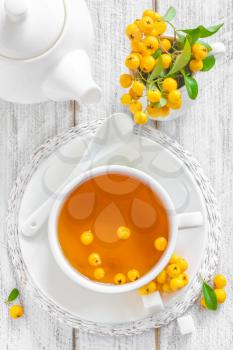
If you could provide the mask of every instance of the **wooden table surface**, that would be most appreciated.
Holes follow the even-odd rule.
[[[214,0],[162,0],[157,4],[162,15],[170,5],[175,6],[178,13],[175,22],[178,27],[190,27],[200,24],[210,25],[225,22],[224,28],[216,36],[217,40],[222,39],[228,48],[226,54],[211,72],[199,76],[200,92],[197,103],[182,119],[164,124],[158,123],[157,127],[176,139],[197,158],[211,181],[217,196],[223,219],[223,234],[221,256],[219,270],[227,275],[229,280],[227,291],[229,296],[225,305],[217,312],[200,311],[198,305],[194,305],[190,310],[196,326],[196,334],[184,337],[180,336],[175,322],[158,331],[153,330],[142,335],[127,337],[100,337],[73,330],[59,323],[48,314],[41,310],[30,296],[22,291],[22,298],[25,308],[25,315],[21,320],[13,321],[9,318],[7,306],[2,302],[0,313],[0,350],[55,350],[59,349],[98,350],[131,350],[154,349],[185,350],[232,349],[233,333],[233,303],[230,279],[233,267],[232,210],[233,184],[233,118],[232,114],[233,106],[233,52],[232,48],[233,26],[233,2],[229,0],[218,1]],[[95,33],[95,41],[93,49],[93,67],[96,80],[103,89],[103,97],[100,104],[89,107],[79,107],[75,102],[57,103],[51,102],[29,106],[0,102],[0,228],[0,294],[3,300],[16,283],[6,249],[6,225],[7,203],[10,191],[20,170],[29,160],[35,149],[47,139],[77,124],[108,115],[122,109],[119,102],[118,78],[123,69],[124,57],[128,51],[128,44],[124,36],[124,26],[142,14],[143,9],[152,7],[151,0],[87,0],[94,23]]]

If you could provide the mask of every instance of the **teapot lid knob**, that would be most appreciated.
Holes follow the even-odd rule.
[[[6,12],[9,19],[13,21],[13,22],[17,22],[22,20],[26,17],[28,9],[28,1],[26,0],[5,0],[5,4],[4,2]]]

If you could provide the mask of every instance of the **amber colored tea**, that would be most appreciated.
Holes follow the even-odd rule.
[[[136,178],[114,173],[97,176],[86,181],[76,188],[68,197],[64,203],[59,216],[58,223],[58,235],[61,247],[64,255],[71,265],[82,274],[90,279],[95,280],[94,273],[95,267],[88,262],[89,255],[94,252],[99,254],[101,258],[101,267],[105,270],[105,275],[100,282],[109,283],[113,283],[114,277],[117,273],[122,273],[127,276],[128,271],[134,269],[138,270],[141,276],[147,273],[158,261],[163,253],[155,249],[154,244],[155,239],[162,236],[168,239],[169,229],[169,224],[167,212],[159,198],[148,186]],[[124,226],[130,229],[131,233],[130,238],[123,240],[118,238],[117,231],[120,226]],[[83,232],[90,230],[94,236],[92,243],[88,245],[84,245],[80,239]]]

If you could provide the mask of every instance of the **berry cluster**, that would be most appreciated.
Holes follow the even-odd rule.
[[[181,108],[182,104],[182,97],[180,88],[185,85],[190,98],[196,98],[198,90],[197,81],[193,78],[193,74],[201,70],[206,71],[213,67],[215,61],[214,56],[209,57],[209,53],[212,49],[209,45],[197,39],[212,35],[219,29],[221,25],[217,26],[215,30],[209,30],[202,26],[202,33],[198,28],[187,30],[177,30],[171,22],[171,18],[175,16],[175,8],[170,8],[164,17],[154,11],[149,9],[144,11],[141,19],[136,20],[127,26],[125,32],[130,41],[131,49],[131,53],[125,58],[125,65],[129,69],[130,73],[125,73],[120,76],[120,83],[121,87],[130,89],[121,98],[122,104],[128,106],[130,111],[134,116],[134,121],[139,124],[145,124],[149,118],[155,119],[159,117],[167,117],[170,113],[171,109],[175,110]],[[173,37],[165,36],[165,32],[167,28],[167,24],[172,26],[174,33]],[[146,101],[146,103],[140,102],[140,98]],[[185,35],[181,34],[180,31],[184,31]]]
[[[99,253],[94,252],[89,255],[87,259],[89,264],[95,268],[93,272],[93,278],[96,280],[103,280],[106,274],[106,270],[102,267],[102,261],[101,257]],[[115,275],[113,280],[114,284],[121,285],[119,284],[124,284],[127,282],[133,282],[137,280],[141,275],[137,269],[133,268],[127,272],[127,277],[125,274],[120,272]],[[80,237],[80,240],[83,245],[87,246],[91,245],[94,239],[94,233],[89,230],[83,232]],[[129,239],[131,235],[131,230],[127,227],[121,226],[117,228],[116,234],[120,240],[125,240]],[[154,242],[154,246],[156,250],[161,252],[166,250],[168,243],[166,237],[157,237]]]
[[[189,282],[189,278],[187,273],[185,272],[188,268],[188,264],[187,260],[181,257],[174,253],[165,269],[157,276],[155,280],[140,288],[139,291],[140,294],[143,295],[149,294],[158,291],[164,293],[171,293],[176,291],[186,286]]]
[[[104,268],[100,266],[102,265],[102,260],[99,254],[95,252],[92,252],[88,257],[88,263],[95,268],[93,272],[93,278],[96,280],[102,280],[105,276],[106,272]],[[128,276],[128,281],[131,282],[136,281],[140,276],[140,275],[139,271],[135,269],[132,269],[128,271],[127,276],[127,278],[125,274],[121,273],[117,273],[114,277],[114,283],[119,285],[122,284],[126,283]],[[90,246],[94,239],[94,235],[90,230],[82,233],[80,237],[80,240],[83,245]],[[120,240],[127,240],[131,235],[131,231],[128,227],[120,226],[117,230],[116,234]]]

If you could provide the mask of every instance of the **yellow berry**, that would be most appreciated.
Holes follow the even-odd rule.
[[[164,117],[168,116],[170,112],[170,108],[167,106],[163,106],[165,107],[161,107],[160,110],[160,116]]]
[[[226,277],[220,274],[217,274],[214,278],[214,285],[217,289],[222,288],[224,288],[226,286],[227,282],[226,278],[224,278]]]
[[[152,293],[156,291],[156,283],[153,281],[150,282],[146,285],[140,288],[139,290],[139,294],[142,295],[146,295]]]
[[[120,226],[117,230],[117,235],[119,239],[125,240],[129,238],[131,234],[131,232],[129,228],[122,226]]]
[[[181,272],[180,267],[176,264],[171,264],[167,266],[166,271],[169,277],[177,277],[179,276]]]
[[[170,281],[169,285],[172,291],[175,291],[182,288],[183,287],[183,283],[181,279],[177,278],[172,278]]]
[[[97,266],[101,265],[101,259],[99,254],[97,253],[91,253],[88,258],[88,260],[89,264],[93,266]]]
[[[158,34],[163,34],[166,30],[167,26],[165,22],[163,21],[156,21],[154,24],[154,28],[157,30]]]
[[[143,16],[148,16],[152,18],[154,22],[155,21],[163,19],[162,18],[162,16],[158,13],[151,9],[147,9],[143,12]]]
[[[140,95],[139,95],[132,90],[132,88],[130,88],[129,93],[129,94],[133,100],[136,100],[140,98],[142,96]]]
[[[186,273],[182,273],[178,278],[182,280],[183,284],[183,286],[186,286],[189,282],[189,278],[187,274]]]
[[[140,19],[136,19],[134,22],[134,25],[135,23],[138,27],[139,25]]]
[[[163,285],[161,284],[157,284],[156,286],[156,290],[161,293],[163,292],[163,288],[162,290]]]
[[[175,90],[177,89],[177,83],[175,79],[171,78],[166,78],[165,80],[164,78],[163,85],[163,89],[168,92],[172,92],[170,91]]]
[[[148,114],[144,112],[140,111],[139,111],[135,113],[134,116],[134,122],[138,124],[141,124],[142,125],[147,123],[148,119]]]
[[[167,239],[163,237],[160,237],[156,239],[154,243],[155,248],[159,251],[164,251],[166,249],[167,245]]]
[[[203,308],[207,308],[204,297],[203,296],[200,300],[200,304]]]
[[[160,40],[160,43],[162,51],[165,52],[169,51],[171,48],[171,44],[170,40],[166,39],[168,38],[164,38]]]
[[[169,264],[173,264],[177,262],[176,261],[181,257],[179,256],[178,255],[174,253],[174,255],[173,253],[170,259]]]
[[[131,41],[131,47],[132,51],[136,53],[140,53],[141,51],[139,46],[140,40],[139,42],[137,41]]]
[[[155,106],[151,105],[150,104],[147,108],[147,110],[148,114],[152,117],[156,117],[160,116],[160,109],[162,109]]]
[[[151,36],[158,37],[159,35],[158,31],[154,28],[150,33]]]
[[[126,28],[125,32],[129,39],[132,40],[139,41],[141,38],[141,32],[137,24],[133,23],[131,24],[129,24]]]
[[[103,268],[99,267],[100,268],[96,268],[94,271],[94,277],[96,280],[100,280],[104,278],[105,274],[105,270]]]
[[[138,95],[142,95],[143,92],[145,87],[143,83],[137,80],[132,84],[132,90]]]
[[[157,61],[151,56],[149,55],[142,57],[140,64],[140,67],[143,72],[148,73],[152,71]]]
[[[183,271],[187,270],[188,266],[188,263],[186,259],[182,258],[178,258],[176,262],[176,263],[180,268],[181,272],[185,272]]]
[[[149,50],[147,48],[143,40],[140,41],[136,44],[138,44],[137,49],[139,51],[136,51],[142,55],[142,56],[146,56],[151,54],[152,52]]]
[[[137,69],[140,65],[140,60],[139,56],[135,53],[132,53],[130,54],[126,57],[125,64],[129,69],[133,70]]]
[[[129,106],[130,111],[134,114],[135,113],[138,111],[141,111],[142,109],[142,104],[140,102],[136,101],[132,101]]]
[[[190,70],[195,73],[195,72],[199,71],[203,68],[203,64],[202,60],[196,60],[194,59],[190,61],[189,66]]]
[[[93,242],[94,238],[94,237],[93,233],[89,230],[90,231],[86,231],[81,234],[80,239],[82,243],[82,244],[86,245],[90,245]]]
[[[214,290],[217,298],[217,302],[220,304],[224,303],[226,299],[226,293],[224,289],[216,289]]]
[[[149,90],[147,94],[147,97],[150,102],[155,103],[160,101],[161,97],[161,92],[157,89],[155,90]]]
[[[167,103],[167,107],[174,109],[174,110],[179,109],[181,108],[182,104],[182,100],[180,99],[179,101],[172,103],[168,101]]]
[[[140,275],[138,270],[134,269],[130,270],[129,270],[127,274],[129,281],[130,281],[132,282],[137,280],[138,278],[139,280]]]
[[[20,305],[12,305],[10,308],[10,312],[9,310],[11,318],[16,319],[21,317],[22,316],[23,316],[24,311],[22,306]]]
[[[132,83],[133,78],[132,77],[130,74],[122,74],[120,77],[120,83],[121,87],[126,88],[130,87]]]
[[[114,277],[114,283],[118,285],[120,285],[126,283],[126,278],[124,274],[122,273],[117,273]]]
[[[145,34],[151,34],[149,33],[153,30],[154,26],[154,22],[153,19],[149,16],[143,16],[138,25],[141,31]]]
[[[179,90],[177,88],[176,90],[172,90],[171,93],[170,91],[167,97],[168,101],[172,103],[176,103],[180,101],[181,97],[181,94]]]
[[[172,62],[172,60],[171,55],[164,53],[166,54],[162,54],[161,57],[162,61],[162,65],[164,69],[168,69],[170,66]]]
[[[158,276],[157,276],[156,280],[159,284],[163,284],[165,283],[167,279],[167,275],[166,270],[162,270]]]
[[[146,36],[146,37],[143,41],[144,46],[146,51],[149,53],[147,54],[152,54],[157,50],[159,46],[158,39],[156,37],[149,35],[150,36]]]
[[[123,94],[121,98],[121,103],[124,105],[129,105],[132,100],[132,96],[128,93],[124,94]]]
[[[163,284],[162,287],[163,292],[167,293],[171,293],[171,289],[169,283],[170,282],[167,282]]]
[[[195,59],[198,60],[202,60],[207,57],[208,53],[208,52],[207,48],[203,45],[199,43],[197,43],[192,46],[192,53]]]

